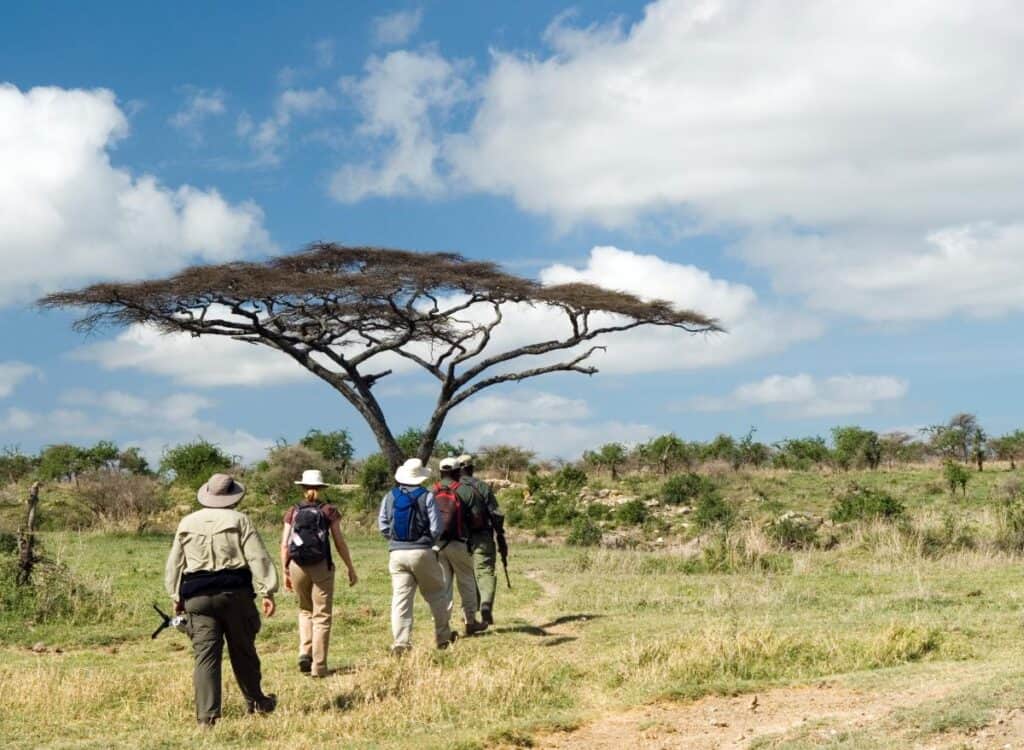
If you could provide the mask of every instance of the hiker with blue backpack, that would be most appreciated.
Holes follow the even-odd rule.
[[[470,521],[477,505],[483,501],[471,486],[460,481],[460,471],[458,459],[449,456],[440,460],[440,478],[432,489],[443,527],[438,554],[444,576],[449,612],[454,609],[454,589],[457,584],[463,612],[465,635],[470,636],[486,630],[488,626],[485,622],[479,622],[476,615],[479,605],[477,581],[474,571],[474,561],[470,546]]]
[[[335,568],[330,550],[332,540],[340,557],[347,567],[349,586],[355,585],[358,579],[347,544],[340,529],[340,515],[336,508],[321,501],[320,493],[326,485],[319,470],[306,470],[297,483],[303,490],[303,502],[292,507],[285,513],[281,544],[281,559],[285,577],[285,590],[296,592],[299,606],[299,670],[317,678],[328,676],[327,659],[332,620]]]
[[[389,553],[389,571],[392,581],[392,606],[391,617],[393,638],[392,653],[400,656],[412,647],[413,605],[417,588],[430,609],[434,623],[436,648],[445,649],[457,638],[449,626],[449,608],[444,579],[436,545],[442,534],[441,519],[432,493],[421,486],[431,475],[420,459],[411,458],[397,469],[394,476],[397,484],[383,496],[378,521],[379,530],[388,541]]]

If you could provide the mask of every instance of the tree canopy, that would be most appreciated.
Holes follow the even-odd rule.
[[[438,397],[417,452],[426,460],[450,411],[484,388],[555,372],[597,373],[589,360],[602,346],[594,341],[606,335],[650,325],[676,328],[689,333],[720,331],[715,319],[659,301],[583,283],[547,285],[502,271],[496,264],[449,253],[429,253],[317,243],[298,253],[263,261],[194,266],[166,279],[127,283],[101,283],[79,290],[53,293],[38,302],[44,308],[84,308],[87,312],[75,325],[81,331],[143,323],[167,332],[222,336],[273,348],[289,356],[340,393],[364,418],[393,466],[404,458],[372,388],[392,371],[381,355],[395,355],[415,364],[439,382]],[[497,348],[493,335],[516,305],[543,306],[561,315],[562,329],[537,331],[534,342]]]

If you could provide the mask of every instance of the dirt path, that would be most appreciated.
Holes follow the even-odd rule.
[[[945,697],[963,686],[954,682],[927,682],[896,692],[870,692],[853,690],[824,683],[814,687],[781,688],[754,695],[734,697],[707,697],[692,703],[661,703],[607,716],[572,732],[540,737],[535,747],[551,750],[677,750],[709,750],[721,748],[747,748],[757,739],[812,727],[811,736],[826,744],[841,732],[868,727],[898,709],[908,708]],[[978,747],[1003,747],[999,745],[978,745]]]

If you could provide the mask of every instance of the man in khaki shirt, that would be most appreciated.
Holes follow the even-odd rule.
[[[223,646],[226,639],[232,668],[251,713],[269,713],[276,707],[276,696],[264,694],[261,687],[261,668],[254,641],[262,623],[253,599],[260,595],[264,615],[270,617],[275,613],[274,594],[278,587],[278,576],[272,561],[251,520],[234,508],[244,496],[245,488],[228,475],[216,474],[198,490],[198,499],[203,508],[185,517],[178,526],[165,569],[165,586],[174,603],[175,611],[188,613],[187,631],[192,641],[195,657],[194,680],[197,720],[201,726],[212,726],[221,715],[221,666]]]

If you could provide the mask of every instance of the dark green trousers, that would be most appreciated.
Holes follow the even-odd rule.
[[[496,563],[497,555],[493,532],[487,531],[485,532],[474,532],[470,539],[470,547],[472,554],[481,610],[488,609],[493,609],[497,582],[496,571]]]
[[[261,687],[261,665],[255,646],[255,638],[261,627],[261,620],[251,592],[242,590],[198,595],[185,600],[185,609],[189,616],[188,632],[192,641],[195,659],[194,670],[194,684],[197,720],[201,722],[221,717],[222,700],[221,669],[223,646],[226,640],[231,665],[242,694],[248,702],[258,701],[264,697]]]

